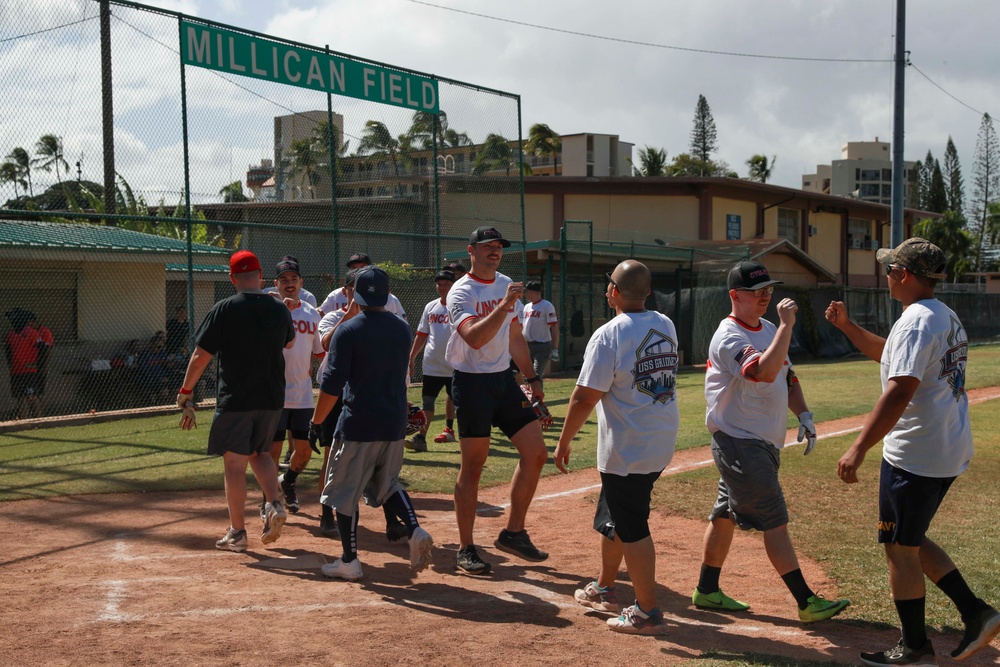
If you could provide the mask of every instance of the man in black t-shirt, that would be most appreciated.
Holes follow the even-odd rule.
[[[409,497],[397,478],[403,463],[403,447],[407,417],[406,383],[411,335],[408,324],[386,309],[389,292],[389,280],[384,270],[366,266],[356,274],[352,310],[355,303],[361,312],[337,326],[330,339],[327,361],[310,431],[310,439],[317,439],[316,425],[321,424],[335,404],[342,399],[343,408],[337,427],[321,503],[335,509],[343,550],[342,557],[320,568],[325,577],[358,580],[364,575],[355,549],[359,501],[363,495],[369,504],[384,505],[406,525],[410,551],[411,567],[415,573],[427,567],[433,543],[431,536],[419,525]]]
[[[181,426],[186,431],[196,426],[191,394],[212,358],[218,356],[218,392],[216,410],[209,434],[208,453],[223,456],[226,494],[231,524],[229,530],[216,544],[218,549],[242,552],[248,547],[244,518],[246,498],[246,469],[249,464],[267,499],[261,543],[269,544],[278,539],[287,516],[280,502],[276,466],[269,454],[271,442],[284,402],[284,349],[293,347],[296,333],[287,306],[259,290],[261,275],[259,260],[249,251],[240,251],[231,256],[229,277],[238,294],[217,303],[206,316],[195,336],[195,347],[176,401],[183,411]]]

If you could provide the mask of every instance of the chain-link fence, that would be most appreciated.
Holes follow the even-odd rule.
[[[388,270],[412,325],[434,293],[433,275],[447,253],[466,247],[471,230],[489,224],[516,242],[524,240],[519,97],[131,3],[82,1],[71,3],[15,3],[0,14],[0,119],[0,249],[0,312],[11,314],[0,325],[8,350],[5,369],[12,379],[12,391],[0,391],[0,419],[170,405],[183,375],[194,330],[215,301],[234,292],[228,277],[228,256],[237,249],[250,249],[260,257],[266,282],[273,281],[276,263],[287,254],[299,259],[305,286],[320,303],[343,282],[348,256],[361,251]],[[523,274],[524,253],[512,252],[504,262]],[[198,394],[211,398],[215,373],[207,372]]]

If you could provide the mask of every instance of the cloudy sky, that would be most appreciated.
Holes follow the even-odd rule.
[[[611,133],[637,145],[664,148],[670,157],[687,150],[697,96],[706,96],[718,127],[719,157],[745,176],[745,160],[756,152],[778,156],[773,183],[798,188],[801,175],[838,157],[844,142],[892,138],[892,65],[895,0],[788,0],[620,1],[567,0],[486,2],[467,0],[433,0],[433,5],[413,0],[154,0],[150,4],[341,52],[521,95],[523,133],[535,122],[544,122],[560,133]],[[96,20],[36,37],[10,37],[97,14],[92,0],[13,0],[0,16],[0,76],[17,83],[0,94],[0,151],[48,130],[66,136],[68,158],[82,153],[83,169],[99,181],[99,129],[86,93],[98,89],[94,63]],[[907,46],[913,66],[906,71],[906,159],[922,159],[929,149],[941,158],[948,135],[953,137],[965,167],[967,190],[981,112],[1000,113],[995,30],[1000,21],[998,0],[908,1]],[[174,188],[162,174],[178,155],[176,88],[176,25],[123,11],[115,29],[118,132],[124,164],[131,162],[133,177],[153,190]],[[325,97],[302,97],[296,90],[238,82],[188,68],[188,85],[192,95],[192,158],[199,175],[191,189],[211,194],[230,176],[241,179],[247,165],[269,155],[271,116],[325,106]],[[454,127],[474,135],[487,131],[517,132],[510,106],[482,108],[474,95],[441,95]],[[390,109],[374,112],[344,99],[334,105],[349,116],[380,114],[404,132],[405,114]],[[55,105],[36,88],[40,85],[61,92]],[[699,52],[694,50],[773,56],[765,58]],[[55,35],[59,49],[44,40]]]

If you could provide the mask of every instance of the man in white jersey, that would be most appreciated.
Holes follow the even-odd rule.
[[[317,306],[316,296],[302,286],[299,291],[298,299],[307,303],[315,309]],[[275,285],[266,286],[262,280],[262,291],[273,296],[280,299],[284,298],[279,287]],[[286,261],[290,261],[298,264],[297,258],[293,256],[288,255],[279,259],[279,264]]]
[[[697,608],[721,611],[746,611],[750,606],[723,594],[718,582],[737,524],[744,530],[762,530],[768,558],[797,602],[800,621],[808,623],[830,618],[849,606],[849,600],[828,600],[816,594],[805,582],[787,529],[788,513],[778,476],[789,408],[800,418],[799,441],[807,437],[806,455],[815,447],[815,424],[787,355],[798,305],[787,297],[777,304],[779,327],[763,318],[778,280],[772,280],[763,264],[747,260],[737,263],[727,275],[732,313],[721,322],[710,343],[705,381],[706,423],[712,435],[711,451],[720,474],[717,500],[710,514],[703,545],[703,561],[698,584],[691,598]]]
[[[317,310],[299,298],[302,280],[298,262],[293,257],[285,257],[276,265],[277,277],[274,282],[280,296],[290,312],[296,336],[293,347],[284,351],[285,396],[283,409],[272,439],[271,456],[277,468],[286,432],[290,432],[293,449],[288,470],[279,477],[286,509],[296,514],[299,507],[295,486],[296,479],[310,461],[311,453],[308,438],[309,424],[314,406],[312,390],[312,357],[322,357],[324,352],[318,331],[318,325],[321,318]]]
[[[454,284],[446,299],[452,331],[446,350],[446,359],[454,370],[452,391],[457,411],[461,454],[461,465],[455,489],[455,504],[459,535],[458,569],[471,574],[488,574],[492,566],[481,558],[475,546],[473,533],[481,472],[488,456],[492,426],[497,425],[519,452],[520,460],[512,480],[510,510],[507,525],[494,543],[498,549],[536,563],[549,557],[533,545],[524,526],[526,514],[548,455],[536,414],[509,371],[511,358],[526,376],[532,373],[529,353],[522,332],[523,308],[520,300],[524,287],[497,271],[505,248],[511,246],[494,227],[477,228],[470,236],[468,249],[472,269]],[[527,377],[534,397],[543,398],[542,387],[537,377]]]
[[[937,280],[945,278],[946,257],[939,247],[922,238],[910,238],[894,249],[879,249],[876,258],[885,268],[890,296],[901,302],[904,310],[885,339],[864,329],[849,319],[844,302],[832,302],[825,312],[827,320],[841,330],[862,353],[881,364],[882,393],[856,439],[838,463],[838,474],[845,483],[857,483],[857,473],[868,451],[884,438],[879,494],[878,541],[883,544],[888,561],[890,587],[902,628],[902,637],[896,646],[881,652],[860,654],[865,665],[937,665],[936,657],[925,627],[925,575],[954,602],[965,624],[965,634],[950,656],[961,661],[988,645],[1000,631],[1000,613],[973,594],[949,555],[926,535],[930,523],[955,478],[966,470],[974,453],[965,384],[968,338],[956,314],[934,296]]]
[[[426,416],[426,423],[414,437],[405,443],[406,448],[418,452],[427,452],[426,434],[433,416],[435,400],[443,387],[446,393],[446,425],[441,442],[451,442],[455,441],[453,428],[454,406],[451,400],[452,390],[452,370],[445,358],[446,345],[451,333],[446,302],[447,295],[455,281],[455,275],[449,270],[442,270],[436,274],[435,281],[438,297],[426,304],[418,324],[409,359],[409,375],[413,377],[416,358],[423,350],[422,365],[422,408]]]
[[[540,281],[528,281],[525,286],[525,296],[528,302],[524,309],[524,336],[527,342],[535,374],[542,382],[547,374],[550,360],[558,362],[559,330],[557,314],[552,303],[542,298],[542,289]]]
[[[572,441],[596,405],[598,412],[598,466],[602,484],[593,526],[600,535],[601,564],[598,578],[575,592],[575,598],[580,604],[600,611],[619,612],[614,586],[623,557],[635,592],[635,604],[622,610],[620,615],[607,621],[613,631],[635,634],[661,634],[666,626],[655,597],[655,549],[648,524],[652,486],[673,457],[679,423],[679,413],[676,398],[676,376],[678,364],[677,335],[672,321],[663,314],[645,309],[645,301],[650,293],[651,277],[647,266],[635,260],[625,260],[608,276],[607,300],[617,316],[594,332],[587,346],[580,375],[570,401],[554,459],[557,468],[566,473]]]
[[[321,314],[328,314],[338,309],[345,308],[348,304],[348,299],[342,287],[330,292],[319,308]],[[350,256],[346,264],[349,270],[362,268],[373,263],[367,254],[358,252]],[[406,321],[406,312],[396,295],[390,294],[386,309]]]

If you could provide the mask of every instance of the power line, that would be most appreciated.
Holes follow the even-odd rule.
[[[733,52],[685,47],[653,43],[594,34],[547,26],[493,16],[452,7],[443,6],[420,0],[405,0],[411,3],[500,22],[553,32],[625,44],[703,54],[762,59],[815,62],[860,63],[891,63],[893,59],[853,59],[787,56]]]
[[[57,30],[97,19],[99,17],[96,16],[87,18],[72,22],[58,25],[48,28],[7,38],[0,39],[0,44],[37,35]]]
[[[982,117],[984,114],[963,101],[945,89],[920,70],[917,66],[910,62],[909,65],[926,80],[941,91],[954,100]]]

